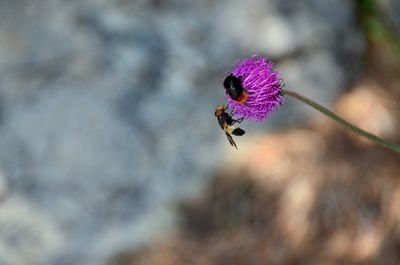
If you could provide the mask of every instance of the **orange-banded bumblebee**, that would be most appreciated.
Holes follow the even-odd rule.
[[[223,84],[227,94],[235,101],[241,104],[242,104],[246,101],[248,97],[242,85],[241,79],[237,77],[232,74],[231,74],[225,78]]]
[[[232,118],[232,114],[229,114],[225,112],[225,107],[223,106],[218,106],[215,111],[215,115],[221,128],[224,130],[228,139],[229,143],[237,149],[236,143],[234,141],[231,135],[232,134],[238,136],[244,135],[245,133],[246,132],[242,129],[237,127],[232,126],[236,123],[241,123],[243,120],[243,118],[236,120]]]

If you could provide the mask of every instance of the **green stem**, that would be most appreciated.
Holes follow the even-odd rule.
[[[331,111],[319,104],[295,92],[289,90],[283,89],[282,92],[284,94],[295,98],[310,106],[324,114],[337,122],[346,128],[350,129],[351,131],[368,139],[371,141],[381,145],[398,153],[400,153],[400,146],[382,139],[375,135],[361,129],[348,122]]]

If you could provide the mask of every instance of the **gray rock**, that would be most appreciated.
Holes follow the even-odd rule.
[[[377,1],[378,7],[378,12],[382,13],[382,17],[384,20],[385,24],[394,36],[398,36],[396,37],[399,38],[400,32],[400,2],[396,0],[380,0],[382,1]]]
[[[354,21],[351,3],[336,0],[322,1],[219,1],[67,1],[33,0],[32,1],[0,1],[0,199],[0,264],[100,264],[119,251],[137,246],[174,228],[174,203],[199,191],[210,172],[217,167],[222,150],[231,151],[213,116],[215,105],[223,103],[222,75],[236,59],[260,52],[276,60],[288,87],[303,92],[326,104],[357,74],[363,43]],[[295,104],[287,104],[263,126],[286,126],[307,117],[306,108]]]

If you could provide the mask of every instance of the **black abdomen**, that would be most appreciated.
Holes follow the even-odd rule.
[[[227,76],[224,81],[223,84],[224,87],[229,96],[234,100],[238,99],[243,93],[244,90],[242,86],[241,81],[238,77],[236,77],[231,74],[232,75]]]

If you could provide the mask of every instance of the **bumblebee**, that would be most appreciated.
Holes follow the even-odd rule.
[[[241,104],[242,104],[246,101],[248,97],[242,85],[241,79],[237,77],[232,74],[231,74],[225,78],[223,84],[227,94],[235,101]]]
[[[215,111],[215,115],[221,128],[224,130],[228,139],[229,143],[237,149],[236,143],[234,141],[231,135],[232,134],[238,136],[244,135],[245,133],[246,132],[242,129],[237,127],[232,126],[236,123],[241,123],[243,120],[243,118],[236,120],[232,118],[232,114],[233,113],[229,114],[225,112],[225,107],[223,106],[218,106]]]

